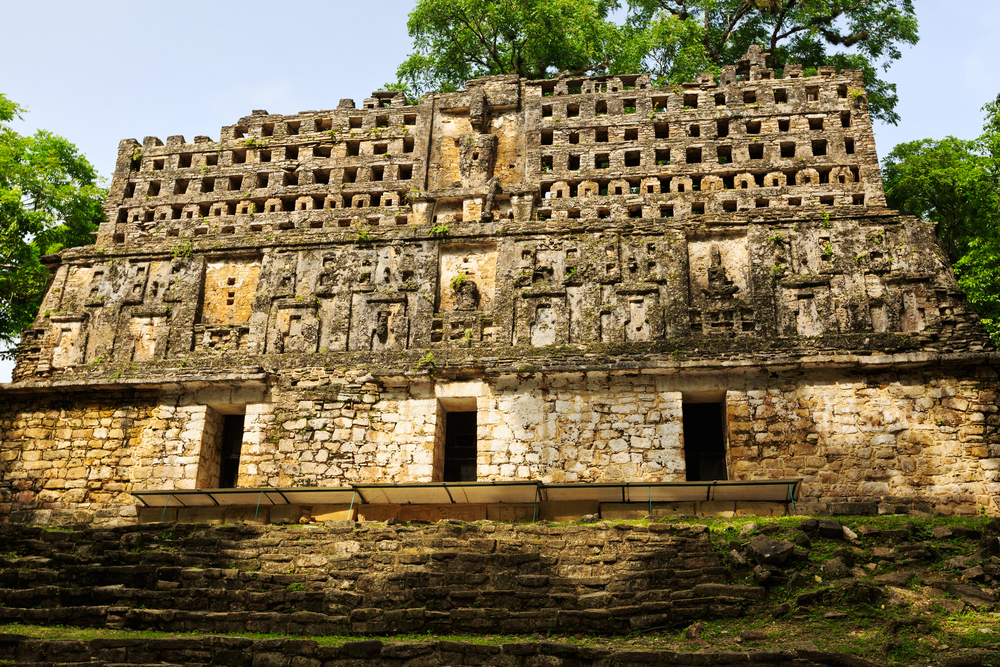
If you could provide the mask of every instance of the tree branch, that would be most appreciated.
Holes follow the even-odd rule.
[[[710,44],[710,36],[711,32],[708,29],[710,25],[709,12],[705,11],[704,19],[706,31],[703,43],[710,59],[718,64],[721,57],[722,49],[729,39],[735,27],[751,8],[751,0],[743,0],[741,7],[730,17],[726,28],[720,36],[719,41],[714,45]]]
[[[770,50],[773,54],[777,47],[778,34],[782,25],[783,25],[788,11],[794,7],[796,3],[796,0],[790,0],[783,8],[777,19],[771,38],[770,46]]]

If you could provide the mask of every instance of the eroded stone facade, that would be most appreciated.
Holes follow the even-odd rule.
[[[25,333],[1,418],[4,508],[97,509],[131,504],[128,490],[208,488],[218,485],[225,415],[244,414],[239,486],[327,486],[363,481],[441,481],[449,412],[475,412],[477,480],[539,479],[549,482],[684,480],[694,443],[685,443],[684,406],[707,402],[720,405],[726,475],[731,478],[805,477],[802,500],[820,510],[842,502],[954,512],[998,511],[1000,439],[997,432],[995,354],[954,279],[929,225],[886,209],[861,73],[823,68],[812,78],[791,66],[777,79],[755,47],[738,66],[672,89],[653,88],[647,75],[521,80],[515,77],[478,78],[456,93],[427,96],[414,106],[392,92],[376,92],[359,107],[344,99],[336,109],[283,116],[259,111],[222,130],[220,139],[123,141],[97,244],[47,258],[54,278],[37,320]]]

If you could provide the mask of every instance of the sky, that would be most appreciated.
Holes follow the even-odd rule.
[[[120,139],[130,138],[207,135],[217,140],[220,129],[257,109],[284,114],[335,108],[340,98],[352,98],[358,103],[389,81],[411,48],[405,22],[415,0],[379,0],[365,3],[336,0],[289,4],[258,0],[173,0],[169,2],[92,0],[0,0],[0,13],[6,26],[0,45],[0,91],[29,110],[23,121],[13,125],[22,134],[43,128],[73,141],[106,179],[111,179]],[[981,107],[1000,93],[1000,74],[992,48],[1000,18],[1000,4],[995,0],[914,0],[922,37],[915,47],[906,47],[885,78],[898,84],[900,124],[874,127],[880,157],[900,142],[951,135],[968,140],[981,133]],[[13,363],[0,361],[0,382],[9,381]]]

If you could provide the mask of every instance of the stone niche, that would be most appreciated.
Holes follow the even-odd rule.
[[[431,178],[430,187],[434,189],[457,187],[468,187],[464,182],[461,167],[462,137],[472,135],[472,129],[467,110],[459,111],[442,111],[435,119],[434,133],[435,137],[432,141],[432,164],[437,161],[437,169],[430,169]]]
[[[83,363],[85,357],[87,338],[85,334],[85,324],[88,316],[85,313],[81,315],[55,316],[51,317],[54,338],[53,343],[52,368],[67,368]]]
[[[781,288],[780,293],[779,324],[779,334],[785,336],[818,336],[828,332],[837,332],[839,326],[835,310],[832,305],[830,284],[817,280],[812,282]]]
[[[352,316],[350,350],[379,351],[408,348],[410,341],[410,325],[407,296],[402,294],[382,294],[375,292],[358,292],[352,296]]]
[[[457,245],[443,246],[440,252],[438,298],[438,312],[465,311],[491,312],[495,293],[495,281],[497,266],[497,250],[495,244],[483,244],[481,245]]]
[[[240,324],[250,321],[260,270],[260,260],[256,258],[240,258],[242,259],[212,260],[207,261],[205,266],[203,298],[200,321],[202,324],[223,325]]]
[[[719,333],[752,331],[754,316],[747,282],[749,266],[748,242],[744,233],[734,234],[721,234],[689,240],[688,246],[689,283],[692,329],[704,333]]]
[[[165,356],[167,337],[167,318],[165,313],[158,314],[150,313],[140,313],[130,318],[127,332],[132,342],[132,354],[131,361],[147,361]]]
[[[320,321],[317,316],[317,303],[314,299],[304,303],[291,299],[279,299],[273,303],[274,314],[267,338],[267,351],[276,353],[295,352],[313,352],[317,349],[320,325]]]
[[[729,292],[733,295],[747,296],[747,278],[749,262],[748,243],[745,235],[721,235],[689,240],[688,245],[691,304],[703,303],[709,299]]]

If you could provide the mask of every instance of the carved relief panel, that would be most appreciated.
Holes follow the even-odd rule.
[[[85,363],[87,337],[86,324],[88,314],[84,312],[80,314],[56,316],[51,316],[53,341],[52,368],[68,368]]]
[[[130,361],[140,362],[153,360],[164,357],[166,352],[168,334],[167,317],[163,315],[143,315],[130,317],[126,332],[126,336],[131,344],[122,348],[130,357]]]
[[[84,289],[88,328],[86,361],[109,360],[116,358],[130,359],[132,342],[119,329],[120,318],[127,324],[127,316],[123,315],[120,307],[135,284],[135,271],[128,263],[117,261],[113,261],[105,264],[95,265],[90,269],[90,281]]]
[[[362,252],[361,269],[351,296],[349,335],[349,350],[377,350],[404,349],[410,346],[416,333],[413,322],[418,320],[428,328],[436,289],[436,265],[430,244],[406,244],[398,243],[357,251]]]
[[[318,350],[320,321],[317,315],[318,305],[315,299],[278,299],[273,302],[272,326],[268,327],[266,350],[273,353],[314,352]]]
[[[476,311],[491,312],[493,308],[497,266],[497,252],[495,244],[482,244],[478,245],[443,245],[440,249],[438,290],[437,301],[437,312],[459,311],[464,312]]]
[[[431,323],[430,340],[432,344],[454,347],[469,347],[480,344],[494,343],[496,283],[498,256],[496,245],[492,243],[482,244],[453,244],[440,246],[437,287],[437,311]]]
[[[588,335],[582,324],[583,303],[596,300],[596,285],[587,277],[594,272],[585,256],[586,248],[595,243],[595,237],[586,237],[582,239],[537,239],[512,243],[508,248],[509,252],[507,278],[515,286],[513,340],[514,344],[529,344],[535,347],[556,344],[578,343]],[[603,240],[612,250],[617,269],[617,237]]]
[[[778,333],[783,336],[817,336],[826,333],[836,333],[839,329],[838,321],[831,299],[830,279],[819,278],[814,280],[786,281],[780,291]]]
[[[359,266],[353,252],[341,251],[318,253],[316,261],[318,271],[314,291],[318,305],[317,316],[320,320],[319,347],[320,351],[345,351],[347,347],[350,320],[351,288],[357,279],[356,271],[351,270]]]
[[[242,258],[244,259],[212,260],[207,261],[205,266],[200,323],[210,325],[235,325],[249,323],[252,312],[260,270],[260,260],[256,258]]]
[[[691,239],[688,244],[689,288],[691,330],[696,333],[713,333],[752,332],[755,328],[755,319],[748,287],[749,257],[747,237],[744,233],[716,235]]]

